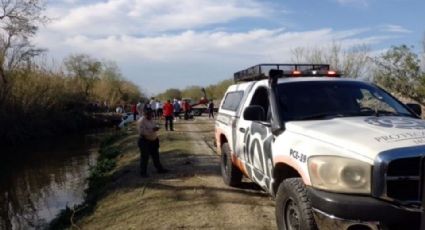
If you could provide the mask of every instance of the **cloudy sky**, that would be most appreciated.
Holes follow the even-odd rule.
[[[153,94],[158,93],[168,88],[183,88],[190,85],[207,85],[216,83],[221,80],[230,78],[235,71],[260,63],[274,63],[291,61],[291,50],[297,47],[310,47],[325,46],[335,42],[346,48],[365,43],[375,51],[384,50],[392,45],[409,44],[419,48],[425,32],[425,0],[420,0],[48,0],[46,14],[54,20],[40,30],[35,40],[36,44],[49,50],[48,56],[60,61],[69,54],[85,53],[97,58],[116,61],[125,77],[138,85],[146,92]]]

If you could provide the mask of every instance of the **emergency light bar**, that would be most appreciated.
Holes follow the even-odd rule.
[[[329,64],[260,64],[244,70],[234,73],[234,82],[247,81],[252,81],[257,80],[266,79],[272,75],[278,75],[279,78],[284,77],[307,77],[305,76],[314,77],[339,77],[340,75],[338,72],[331,70]]]

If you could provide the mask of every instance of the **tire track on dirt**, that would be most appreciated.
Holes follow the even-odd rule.
[[[275,229],[274,212],[274,207],[273,203],[266,193],[261,190],[246,179],[243,185],[247,190],[228,187],[222,181],[220,172],[219,170],[217,176],[213,178],[205,178],[204,182],[211,185],[214,180],[214,185],[227,190],[234,191],[229,193],[223,192],[207,192],[209,203],[214,206],[214,215],[225,225],[217,226],[215,227],[236,228],[263,229]],[[188,125],[185,127],[191,140],[196,140],[194,148],[196,149],[195,153],[202,152],[212,156],[210,159],[204,158],[202,160],[214,161],[218,165],[220,165],[220,158],[207,142],[207,137],[201,135],[197,135],[197,133],[201,133],[199,125]],[[206,123],[209,121],[204,118],[199,118],[197,119]]]

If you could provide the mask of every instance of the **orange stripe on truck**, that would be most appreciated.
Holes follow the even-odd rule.
[[[283,163],[290,166],[291,167],[297,171],[301,176],[303,180],[305,185],[311,185],[310,178],[307,171],[302,169],[300,166],[298,161],[291,157],[287,156],[276,156],[278,157],[274,157],[273,160],[275,165],[279,163]]]
[[[235,166],[247,177],[249,177],[244,163],[238,158],[237,157],[233,152],[232,155],[232,161]]]
[[[216,126],[215,131],[215,138],[216,142],[217,154],[221,155],[221,135],[223,134],[223,130],[221,128],[217,128]]]

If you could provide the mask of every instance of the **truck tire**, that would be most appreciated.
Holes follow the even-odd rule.
[[[243,175],[241,171],[236,167],[233,164],[231,154],[230,147],[228,143],[224,143],[221,148],[221,171],[224,183],[226,184],[234,187],[240,184]]]
[[[308,193],[304,184],[301,178],[290,178],[283,181],[279,186],[276,198],[276,209],[275,209],[277,224],[279,230],[317,230],[312,211],[311,202],[308,196]]]

